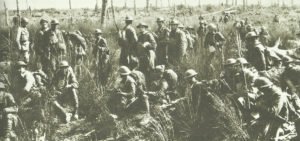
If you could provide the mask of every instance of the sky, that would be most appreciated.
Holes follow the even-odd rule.
[[[20,9],[26,9],[28,5],[33,9],[53,8],[62,9],[68,9],[69,7],[69,0],[19,0],[19,5]],[[72,2],[72,8],[94,8],[97,0],[71,0]],[[199,0],[170,0],[170,3],[177,4],[182,4],[186,3],[191,6],[195,6],[198,5]],[[3,2],[5,2],[8,8],[13,10],[16,9],[16,0],[0,0],[0,8],[3,9]],[[127,6],[129,7],[133,7],[133,1],[135,0],[113,0],[116,7],[124,6],[125,1],[127,1]],[[200,0],[201,4],[219,4],[222,2],[226,3],[224,2],[227,0]],[[146,0],[136,0],[137,7],[145,7]],[[277,0],[261,0],[262,4],[268,6],[266,5],[270,5],[273,1],[279,1]],[[157,0],[158,1],[158,5],[161,5],[161,1],[163,6],[168,6],[168,0]],[[250,4],[257,4],[257,0],[248,0],[249,5]],[[294,4],[298,5],[300,4],[300,0],[293,0]],[[151,5],[155,5],[156,1],[156,0],[150,0]],[[285,1],[289,5],[291,0],[279,0],[280,2]],[[238,4],[242,4],[242,0],[238,0]],[[102,0],[98,0],[100,5]],[[229,0],[230,4],[233,0]],[[112,0],[108,0],[110,4],[110,2]]]

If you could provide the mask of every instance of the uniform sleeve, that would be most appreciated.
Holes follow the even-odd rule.
[[[256,56],[257,54],[257,59],[256,64],[257,62],[257,68],[256,69],[260,70],[258,71],[265,70],[266,70],[266,62],[264,52],[263,50],[257,47],[255,49],[256,54],[255,52]]]
[[[17,31],[16,39],[15,40],[17,44],[17,46],[20,50],[21,45],[20,41],[21,35],[21,28],[18,28]]]
[[[26,83],[24,89],[26,92],[29,92],[32,88],[34,86],[35,82],[34,76],[29,72],[25,75]]]
[[[156,50],[157,45],[156,41],[154,37],[151,33],[148,33],[148,40],[150,44],[149,46],[146,46],[147,49]]]
[[[69,83],[70,81],[69,85],[70,85],[74,88],[78,88],[79,86],[79,84],[77,80],[74,72],[70,66],[69,68]]]
[[[186,53],[185,50],[186,52],[187,42],[187,38],[184,32],[180,32],[180,37],[179,41],[180,39],[179,43],[180,55],[182,56]]]
[[[133,45],[137,43],[138,39],[136,32],[132,26],[130,29],[129,27],[126,31],[126,38],[127,38],[130,45]]]

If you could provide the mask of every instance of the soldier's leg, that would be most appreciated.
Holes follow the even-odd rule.
[[[28,50],[24,52],[24,61],[27,63],[29,63],[30,53],[29,55],[29,50]]]
[[[74,104],[74,108],[75,108],[72,114],[74,115],[72,116],[76,119],[78,119],[78,113],[79,103],[78,96],[76,90],[77,89],[71,89],[71,91],[69,92],[71,92]]]
[[[64,109],[65,108],[61,106],[58,102],[59,101],[55,101],[51,103],[55,106],[54,107],[59,111],[58,115],[59,114],[64,117],[65,122],[69,123],[68,122],[70,121],[71,117],[70,113],[66,113],[68,112]]]
[[[14,126],[15,128],[17,123],[16,116],[12,114],[8,114],[6,118],[7,118],[6,121],[7,121],[5,127],[4,141],[10,141],[11,139],[13,140],[17,140],[17,136],[14,131]]]

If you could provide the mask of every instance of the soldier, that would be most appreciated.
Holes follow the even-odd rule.
[[[171,27],[170,38],[168,46],[168,53],[169,59],[171,63],[171,64],[176,65],[182,61],[186,56],[187,43],[187,39],[184,32],[182,30],[178,29],[178,25],[179,25],[178,21],[174,20],[173,19],[170,23]]]
[[[102,85],[106,85],[108,77],[109,70],[108,62],[109,64],[109,56],[110,54],[106,39],[103,37],[102,36],[102,32],[100,29],[96,29],[95,32],[95,37],[96,39],[94,49],[93,47],[93,52],[96,59],[96,65],[97,67],[96,71],[98,71],[94,74],[96,74],[96,82],[98,82]]]
[[[204,47],[204,42],[205,36],[207,32],[207,25],[206,21],[200,21],[199,25],[200,25],[197,31],[198,38],[199,42],[199,46],[198,44],[199,47]]]
[[[136,32],[132,25],[133,21],[133,18],[131,17],[126,17],[125,20],[125,24],[126,24],[124,28],[123,27],[123,31],[119,33],[119,39],[118,43],[121,47],[120,62],[119,61],[120,65],[122,65],[129,66],[131,58],[131,57],[135,55],[135,51],[138,39]]]
[[[273,19],[274,24],[275,23],[279,23],[279,16],[276,14]]]
[[[9,52],[12,57],[18,57],[18,46],[16,41],[18,30],[20,25],[20,21],[19,17],[13,17],[13,25],[10,29],[10,39],[12,42],[12,48],[9,49]],[[18,59],[16,58],[11,58],[14,59]]]
[[[189,40],[188,49],[193,52],[196,53],[197,49],[196,45],[197,43],[196,44],[197,38],[194,32],[194,28],[191,26],[189,26],[185,29],[187,29],[186,32],[188,40]]]
[[[45,55],[46,49],[45,38],[44,36],[46,31],[47,33],[48,29],[49,31],[48,22],[46,19],[42,19],[41,18],[40,23],[41,28],[36,32],[35,37],[34,43],[34,47],[36,58],[36,62],[41,63],[44,68],[46,65],[45,63],[47,62],[46,53]]]
[[[168,53],[167,55],[168,49],[168,43],[167,45],[169,38],[170,30],[165,26],[164,21],[166,21],[162,18],[157,18],[157,22],[158,28],[155,33],[156,33],[157,37],[157,42],[156,57],[157,55],[156,64],[159,65],[166,65],[168,61]]]
[[[70,121],[72,117],[76,120],[78,119],[78,112],[79,104],[78,100],[77,91],[76,90],[79,86],[78,82],[72,68],[69,65],[67,61],[61,61],[59,64],[59,68],[57,72],[55,73],[52,84],[56,93],[58,96],[56,99],[53,103],[55,107],[59,110],[64,118],[66,123]],[[66,109],[59,103],[64,103],[73,104],[69,106],[72,106],[71,113]]]
[[[295,112],[288,108],[289,107],[287,94],[285,94],[268,79],[264,77],[258,77],[254,82],[254,86],[258,88],[259,91],[263,93],[263,94],[256,103],[256,108],[260,113],[260,117],[257,122],[257,123],[258,124],[253,127],[258,134],[262,134],[262,139],[267,140],[269,140],[276,135],[277,130],[282,124],[287,122],[288,118],[288,112],[289,110],[290,114],[298,114],[294,113],[291,112]]]
[[[151,71],[154,69],[155,65],[155,59],[156,57],[155,52],[157,45],[157,44],[153,35],[148,31],[147,32],[148,25],[144,23],[138,23],[140,24],[136,27],[138,28],[140,33],[138,37],[137,54],[138,59],[139,57],[139,64],[140,62],[139,70],[140,70],[144,73],[146,77],[149,76],[150,71]]]
[[[214,70],[214,66],[211,63],[214,58],[216,54],[217,49],[218,50],[221,52],[222,58],[222,62],[223,60],[223,54],[222,49],[225,42],[225,38],[221,33],[217,31],[217,28],[215,24],[210,24],[208,27],[208,33],[206,35],[204,43],[204,48],[206,48],[208,50],[209,54],[205,64],[207,65],[205,66],[210,66],[211,69]]]
[[[267,70],[266,69],[266,64],[265,51],[265,47],[259,42],[258,35],[254,32],[249,32],[246,36],[246,48],[247,50],[246,55],[246,59],[259,71]]]
[[[19,60],[22,60],[27,63],[29,62],[29,57],[30,45],[29,36],[29,32],[26,26],[27,26],[29,21],[28,19],[23,17],[21,20],[21,25],[18,29],[17,35],[16,37],[16,41],[19,53]]]
[[[0,117],[1,115],[0,122],[1,126],[0,127],[0,138],[4,140],[2,141],[6,141],[17,140],[17,136],[14,130],[14,129],[17,125],[17,118],[16,113],[17,115],[18,109],[16,103],[12,94],[6,92],[5,89],[5,83],[4,85],[1,81],[0,83],[0,102],[1,108]]]
[[[58,63],[60,61],[65,57],[66,53],[66,47],[64,38],[62,33],[61,30],[58,29],[59,23],[59,21],[55,19],[51,21],[51,28],[46,32],[45,33],[45,42],[47,47],[46,48],[46,55],[48,62],[47,68],[44,69],[47,71],[45,71],[50,78],[52,78],[52,73],[56,70],[56,66]]]
[[[262,45],[267,46],[268,46],[269,38],[270,35],[269,34],[265,27],[261,27],[261,31],[259,33],[259,39],[262,44]]]

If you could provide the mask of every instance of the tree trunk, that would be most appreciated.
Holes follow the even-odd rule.
[[[127,6],[127,0],[124,0],[124,7],[126,10]]]
[[[156,8],[158,8],[158,0],[156,0],[155,3]]]
[[[226,6],[228,6],[228,1],[230,0],[226,0]]]
[[[137,14],[136,1],[137,0],[134,0],[134,15],[138,15]]]
[[[295,6],[294,5],[294,0],[291,0],[291,7]]]
[[[20,1],[16,0],[17,12],[17,16],[20,16],[19,6],[19,2]]]
[[[170,2],[170,0],[168,0],[168,7],[170,8],[171,7]]]
[[[98,12],[99,8],[99,5],[98,0],[96,0],[95,8],[95,12]]]
[[[102,0],[102,6],[101,19],[101,25],[102,27],[105,21],[105,18],[107,6],[108,0]]]
[[[69,9],[73,9],[72,8],[71,0],[69,0]]]
[[[245,11],[246,7],[246,0],[243,0],[243,8]]]
[[[237,6],[238,5],[237,0],[235,0],[235,6]]]
[[[201,7],[201,0],[198,0],[198,7]]]
[[[148,13],[149,11],[150,0],[146,0],[146,9]]]
[[[5,16],[5,22],[6,26],[9,26],[9,19],[8,21],[9,17],[8,8],[6,7],[6,3],[4,2]]]

